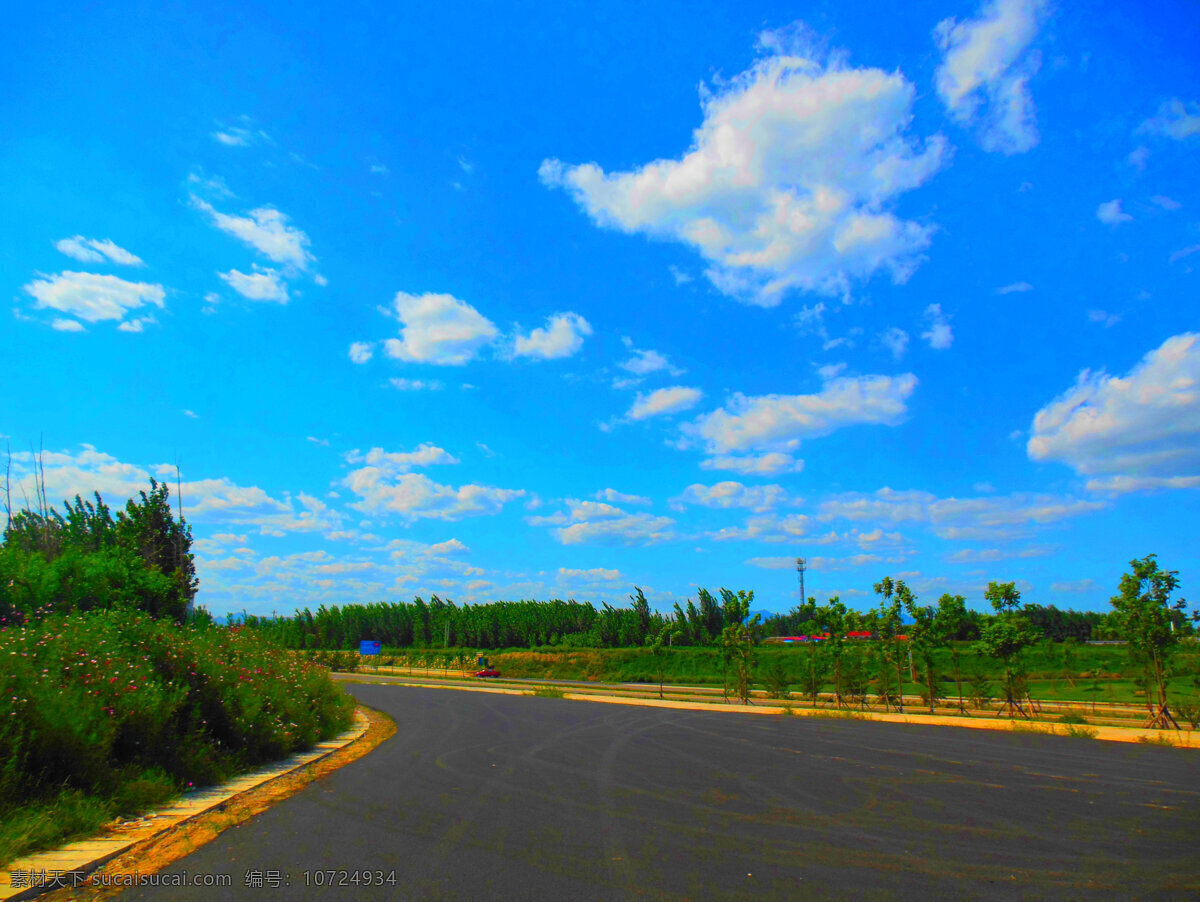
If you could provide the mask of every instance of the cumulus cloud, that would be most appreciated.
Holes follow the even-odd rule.
[[[252,210],[244,217],[222,213],[201,198],[191,195],[191,201],[193,206],[207,215],[217,228],[235,237],[277,263],[291,266],[298,270],[305,271],[315,259],[309,251],[310,240],[304,232],[290,224],[287,216],[273,207],[262,207]]]
[[[1183,488],[1200,486],[1200,333],[1185,333],[1171,337],[1146,355],[1124,376],[1111,376],[1104,372],[1082,371],[1073,387],[1041,409],[1035,416],[1026,451],[1032,460],[1065,462],[1078,473],[1094,477],[1088,487],[1114,493],[1160,488]]]
[[[713,89],[702,89],[703,121],[693,134],[692,146],[677,159],[660,159],[626,172],[606,172],[595,162],[570,167],[555,159],[544,160],[538,174],[545,185],[564,188],[598,225],[678,241],[693,248],[711,264],[705,274],[719,290],[750,303],[774,307],[790,288],[845,296],[851,282],[884,271],[901,283],[914,271],[930,241],[933,227],[900,219],[890,209],[897,197],[929,180],[948,156],[947,144],[939,134],[922,143],[909,135],[915,87],[898,72],[849,67],[839,55],[820,63],[804,45],[810,43],[799,29],[760,35],[761,57],[751,68]]]
[[[1124,212],[1121,207],[1122,202],[1119,198],[1099,204],[1096,211],[1096,219],[1105,224],[1115,226],[1121,223],[1132,221],[1133,217],[1129,214]]]
[[[631,356],[618,364],[620,368],[638,377],[643,377],[656,372],[666,371],[675,376],[681,375],[686,371],[672,365],[666,356],[655,350],[635,348],[631,338],[625,337],[621,340],[629,351]]]
[[[522,356],[540,359],[557,359],[571,356],[578,352],[583,344],[584,337],[592,334],[592,327],[581,315],[567,312],[549,316],[545,328],[536,328],[527,335],[515,334],[513,352],[515,356]]]
[[[356,364],[364,364],[372,359],[374,352],[374,342],[354,342],[350,345],[348,354],[351,361]]]
[[[429,551],[434,554],[441,555],[447,555],[468,554],[470,550],[464,543],[457,539],[451,539],[446,541],[434,544],[429,547]]]
[[[1006,295],[1012,293],[1021,293],[1033,290],[1033,286],[1029,282],[1023,281],[1009,284],[996,289],[996,293],[1000,295]]]
[[[289,299],[287,286],[276,269],[263,268],[256,265],[253,272],[248,274],[233,269],[228,272],[219,272],[218,276],[236,292],[249,300],[274,302],[286,305]]]
[[[825,381],[819,393],[806,395],[768,395],[752,397],[736,393],[724,407],[702,416],[684,427],[685,435],[702,442],[710,456],[723,456],[731,452],[760,451],[792,452],[805,439],[820,437],[844,427],[861,424],[894,425],[902,421],[907,411],[906,402],[918,383],[913,373],[894,376],[879,375],[834,378]]]
[[[769,452],[756,455],[721,455],[705,459],[700,464],[700,468],[706,470],[726,470],[749,476],[772,476],[787,472],[801,472],[805,461],[795,459],[789,454],[778,452]]]
[[[651,499],[641,496],[630,494],[622,493],[611,488],[606,488],[597,492],[594,497],[598,500],[608,502],[615,504],[627,504],[648,505],[652,504]]]
[[[953,342],[953,332],[947,316],[943,313],[939,304],[930,304],[925,311],[925,318],[929,325],[928,331],[922,333],[921,338],[925,340],[932,349],[939,350],[949,349]]]
[[[980,9],[977,17],[959,22],[952,17],[941,21],[934,31],[935,42],[944,55],[935,76],[937,91],[950,115],[961,124],[978,126],[981,145],[987,150],[1013,154],[1029,150],[1038,143],[1035,106],[1027,84],[1040,66],[1040,54],[1028,51],[1047,6],[1043,0],[993,0]]]
[[[350,472],[342,483],[361,499],[350,506],[365,513],[375,515],[395,514],[407,520],[430,519],[453,521],[469,517],[496,514],[509,502],[525,495],[525,490],[513,490],[473,484],[468,484],[456,487],[437,483],[422,473],[388,471],[386,467],[366,466]]]
[[[182,481],[183,515],[193,523],[237,528],[256,527],[261,534],[280,536],[290,532],[323,532],[337,527],[341,516],[301,493],[299,506],[289,496],[279,500],[258,487],[240,485],[226,477]],[[52,504],[79,494],[85,498],[98,491],[110,505],[114,506],[148,488],[151,475],[174,477],[174,466],[166,464],[149,465],[129,463],[84,444],[79,452],[45,452],[42,456],[47,493]],[[22,490],[31,498],[34,494],[33,483],[34,456],[29,452],[13,453],[13,493],[16,498]]]
[[[720,509],[745,508],[760,512],[768,511],[788,501],[788,495],[785,489],[778,485],[747,486],[735,481],[725,481],[709,486],[698,484],[689,485],[677,498],[671,500],[671,505],[677,509],[683,509],[688,504]]]
[[[392,358],[408,362],[442,365],[463,365],[473,359],[483,347],[494,341],[500,335],[495,325],[469,304],[450,295],[428,293],[418,296],[399,291],[394,298],[394,312],[402,324],[400,339],[387,339],[384,350]]]
[[[148,305],[164,308],[165,292],[162,285],[127,281],[116,276],[66,271],[37,279],[22,287],[24,291],[36,300],[35,309],[51,309],[90,323],[102,321],[121,321],[129,311]]]
[[[451,465],[461,463],[458,459],[443,449],[431,443],[422,443],[412,452],[385,452],[382,448],[374,447],[364,454],[356,449],[346,453],[345,458],[348,463],[355,464],[362,463],[372,467],[379,468],[387,474],[407,472],[414,468],[438,465]]]
[[[611,504],[593,501],[566,499],[564,503],[567,509],[551,515],[528,517],[526,522],[534,526],[549,526],[553,535],[562,545],[587,544],[624,545],[633,546],[648,545],[676,538],[673,531],[674,519],[645,513],[631,514]]]
[[[674,386],[653,391],[646,395],[638,394],[627,415],[630,420],[640,420],[652,417],[680,412],[689,409],[699,402],[703,395],[701,391],[695,388],[679,386]]]
[[[1139,127],[1138,131],[1161,135],[1176,140],[1182,140],[1200,134],[1200,103],[1193,101],[1185,102],[1177,98],[1172,98],[1161,105],[1156,116],[1147,119]]]
[[[81,262],[98,263],[110,262],[115,264],[141,267],[145,265],[141,258],[120,247],[108,239],[97,240],[78,235],[56,241],[55,246],[60,252]]]

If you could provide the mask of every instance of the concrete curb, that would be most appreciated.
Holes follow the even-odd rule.
[[[815,709],[796,707],[723,704],[652,699],[564,691],[563,699],[611,704],[755,715],[788,715],[825,719],[841,719],[979,729],[1014,733],[1070,736],[1065,725],[1051,722],[1025,721],[993,717],[953,717],[941,715],[905,714],[850,710],[840,713],[833,709]],[[1095,731],[1095,740],[1132,743],[1167,744],[1177,748],[1200,748],[1200,743],[1192,745],[1192,733],[1118,727],[1084,725],[1084,729]],[[359,680],[363,683],[511,695],[530,695],[530,690],[495,687],[478,687],[412,680],[405,682],[392,682],[382,675],[374,679]],[[350,682],[358,675],[345,674],[339,681]]]
[[[50,890],[74,886],[76,881],[141,842],[157,837],[168,830],[216,809],[220,809],[236,797],[296,770],[321,760],[361,738],[367,730],[369,721],[362,711],[356,709],[354,726],[337,737],[317,744],[311,749],[254,771],[223,785],[187,794],[170,806],[109,828],[100,836],[70,844],[61,848],[12,861],[0,875],[0,902],[30,899]]]

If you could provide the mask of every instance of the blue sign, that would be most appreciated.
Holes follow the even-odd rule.
[[[381,641],[363,640],[360,643],[360,655],[379,655],[381,651]]]

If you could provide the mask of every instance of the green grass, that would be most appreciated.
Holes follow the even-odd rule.
[[[565,693],[562,689],[551,686],[542,686],[524,694],[531,697],[550,698],[556,698],[561,699],[565,697]]]

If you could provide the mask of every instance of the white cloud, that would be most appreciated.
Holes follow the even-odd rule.
[[[872,554],[860,554],[841,558],[834,558],[815,556],[806,558],[809,569],[814,571],[829,572],[847,570],[881,562],[885,560],[880,556]],[[755,557],[745,561],[748,565],[766,569],[793,569],[796,565],[794,557]]]
[[[927,342],[932,349],[939,350],[949,349],[953,342],[953,332],[948,319],[941,309],[940,304],[930,304],[925,311],[925,316],[929,324],[929,330],[922,333],[921,337]]]
[[[390,357],[403,361],[439,365],[463,365],[473,359],[483,347],[496,339],[499,334],[496,326],[469,304],[450,295],[428,293],[417,296],[398,291],[394,300],[395,313],[403,326],[400,339],[387,339],[384,348]]]
[[[1000,295],[1006,295],[1012,293],[1021,293],[1033,290],[1033,286],[1029,282],[1023,281],[1006,285],[996,289],[996,293]]]
[[[879,338],[881,342],[891,353],[896,360],[902,358],[906,351],[909,341],[909,334],[903,330],[896,327],[893,327],[880,334]]]
[[[1025,559],[1046,556],[1053,553],[1054,549],[1048,546],[1030,546],[1023,548],[1014,548],[962,549],[949,555],[946,560],[951,563],[988,563],[1014,559]]]
[[[843,519],[854,522],[887,523],[907,522],[926,525],[939,537],[945,539],[995,538],[1021,534],[1033,525],[1045,525],[1106,508],[1106,503],[1064,496],[1029,493],[969,498],[940,498],[931,493],[917,490],[899,491],[886,487],[871,493],[843,493],[824,500],[818,506],[818,518],[824,521]]]
[[[324,508],[296,507],[291,499],[277,500],[258,487],[238,485],[227,477],[213,479],[185,480],[182,484],[183,514],[192,523],[239,528],[257,527],[260,533],[279,536],[291,532],[323,532],[335,528],[341,516]],[[175,496],[174,466],[169,464],[147,465],[129,464],[85,444],[80,452],[46,452],[42,455],[48,495],[52,504],[78,494],[86,498],[98,490],[112,507],[148,488],[151,475],[168,478],[171,492]],[[32,479],[33,455],[29,452],[13,453],[13,493],[16,498],[20,490],[33,497]]]
[[[1200,133],[1200,104],[1194,101],[1186,102],[1174,98],[1163,103],[1160,107],[1156,116],[1146,120],[1139,126],[1138,131],[1162,135],[1177,140],[1183,140]]]
[[[223,213],[193,194],[191,200],[193,206],[207,214],[217,228],[237,238],[275,262],[292,266],[301,271],[305,271],[314,260],[309,250],[310,240],[304,232],[291,225],[286,215],[271,207],[262,207],[252,210],[245,216],[236,216]]]
[[[1200,483],[1200,333],[1184,333],[1172,337],[1145,355],[1124,377],[1082,371],[1073,387],[1037,412],[1027,446],[1030,459],[1063,462],[1082,475],[1102,477],[1089,483],[1089,488],[1111,492],[1190,487]]]
[[[439,555],[467,554],[471,551],[464,543],[457,539],[452,539],[431,545],[428,550],[432,553]]]
[[[1161,195],[1155,195],[1151,197],[1151,202],[1165,210],[1171,211],[1180,209],[1182,205],[1169,196]]]
[[[182,413],[186,416],[193,419],[198,419],[200,416],[193,411],[189,409],[183,409]]]
[[[157,321],[153,315],[142,316],[121,322],[116,328],[120,331],[131,333],[142,333],[146,324],[155,324]]]
[[[684,427],[685,434],[701,440],[710,455],[724,455],[732,452],[758,450],[794,451],[801,440],[823,436],[844,427],[862,424],[894,425],[901,422],[907,412],[906,402],[918,382],[913,374],[903,374],[895,377],[879,375],[835,378],[824,382],[820,393],[807,395],[769,395],[750,397],[737,393],[724,407],[703,416]]]
[[[57,331],[70,332],[82,332],[86,329],[82,324],[75,320],[60,318],[55,318],[51,324],[52,328]]]
[[[1114,226],[1124,222],[1132,221],[1133,217],[1129,214],[1122,211],[1121,206],[1122,202],[1119,198],[1099,204],[1096,211],[1096,218],[1101,222],[1105,224]]]
[[[385,175],[390,174],[390,170],[386,165],[380,164],[372,164],[369,168],[370,174]]]
[[[91,323],[109,320],[121,321],[129,311],[150,304],[163,309],[165,294],[162,285],[127,281],[116,276],[66,271],[35,280],[24,286],[23,290],[37,300],[35,307],[39,309],[52,309]]]
[[[616,504],[626,504],[649,505],[652,503],[651,499],[641,496],[622,493],[611,488],[606,488],[597,492],[594,497],[598,500]]]
[[[441,390],[445,387],[440,380],[417,380],[399,377],[389,379],[390,385],[400,391],[421,391],[425,390],[436,391]]]
[[[289,299],[287,286],[276,270],[255,265],[254,272],[247,274],[234,269],[223,273],[219,271],[218,276],[235,291],[249,300],[276,302],[285,305]]]
[[[677,498],[671,500],[672,507],[681,509],[688,504],[720,509],[745,508],[760,512],[767,512],[788,501],[787,491],[778,485],[747,486],[735,481],[725,481],[709,486],[698,484],[689,485]]]
[[[100,263],[107,261],[120,265],[140,267],[145,265],[141,258],[120,247],[108,239],[89,239],[79,234],[71,238],[61,239],[55,243],[55,247],[63,254],[83,262]]]
[[[675,538],[673,519],[644,513],[630,514],[613,505],[601,502],[566,499],[567,511],[545,516],[526,517],[526,522],[534,526],[549,526],[554,537],[563,545],[586,544],[627,545],[632,546],[649,545]]]
[[[922,145],[908,134],[916,88],[898,72],[849,67],[839,55],[822,64],[803,46],[806,36],[794,28],[787,33],[765,32],[760,36],[761,57],[755,65],[713,90],[702,89],[703,123],[694,131],[692,145],[679,159],[659,159],[632,171],[607,173],[594,162],[572,167],[548,158],[538,170],[543,184],[565,188],[598,225],[672,239],[691,246],[711,263],[706,275],[719,290],[756,305],[775,306],[789,288],[845,296],[852,281],[886,270],[897,283],[908,279],[929,243],[933,227],[898,218],[890,209],[896,197],[924,183],[940,168],[948,154],[946,140],[937,134]]]
[[[622,369],[637,376],[642,377],[657,372],[666,371],[675,376],[681,375],[686,371],[672,365],[666,356],[655,350],[639,349],[634,347],[631,339],[627,337],[622,340],[632,356],[618,364]]]
[[[749,476],[769,476],[787,472],[801,472],[805,461],[794,459],[791,455],[779,452],[769,452],[758,455],[720,455],[703,460],[700,464],[700,468],[706,470],[727,470]]]
[[[938,93],[951,116],[964,125],[979,124],[981,144],[986,150],[1012,154],[1029,150],[1038,143],[1035,107],[1027,84],[1040,65],[1040,54],[1026,51],[1038,32],[1039,21],[1046,7],[1042,0],[992,0],[980,9],[977,18],[958,22],[952,17],[939,22],[934,32],[935,41],[944,56],[935,76]]]
[[[699,402],[702,397],[702,392],[695,388],[678,386],[655,390],[647,395],[638,394],[627,415],[630,420],[641,420],[651,417],[675,413],[689,409]]]
[[[375,515],[396,514],[410,521],[421,519],[458,520],[466,517],[496,514],[509,502],[525,495],[525,490],[511,490],[482,485],[469,484],[456,487],[437,483],[420,473],[389,471],[388,467],[366,466],[350,472],[343,483],[362,499],[350,506],[365,513]]]
[[[576,580],[588,582],[616,582],[624,579],[618,569],[594,568],[585,570],[568,568],[559,568],[557,574],[559,581]]]
[[[407,472],[414,468],[438,465],[455,465],[461,461],[443,449],[427,442],[421,444],[412,452],[385,452],[382,448],[374,447],[364,454],[356,449],[345,454],[346,462],[353,464],[364,463],[371,467],[379,468],[385,475]]]
[[[569,312],[548,316],[545,328],[535,328],[528,336],[515,335],[513,353],[517,356],[523,356],[544,359],[557,359],[571,356],[580,350],[583,344],[584,337],[592,334],[592,327],[582,316]]]
[[[319,445],[327,447],[331,444],[327,439],[323,439],[312,436],[307,436],[306,439],[309,442]]]
[[[374,342],[352,342],[349,348],[349,357],[352,362],[356,364],[363,364],[371,360],[374,352]]]

